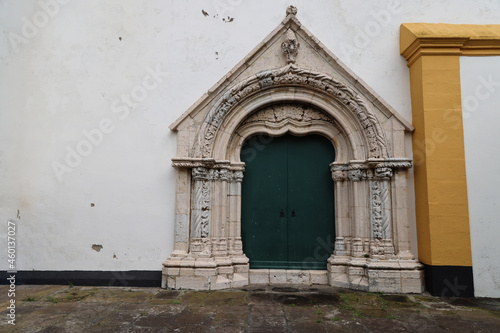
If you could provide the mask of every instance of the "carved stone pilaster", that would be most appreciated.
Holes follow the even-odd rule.
[[[375,180],[370,181],[370,217],[372,238],[379,239],[384,239],[391,238],[391,224],[390,201],[390,196],[388,183],[387,181],[375,179]]]
[[[206,168],[200,167],[192,168],[192,175],[194,182],[193,199],[192,220],[191,237],[200,238],[205,238],[209,236],[210,230],[211,185],[208,179],[208,173]]]

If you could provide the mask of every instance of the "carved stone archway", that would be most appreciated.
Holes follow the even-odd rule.
[[[363,290],[394,292],[422,292],[422,268],[410,252],[408,225],[406,170],[411,167],[411,160],[405,157],[404,133],[412,128],[344,67],[303,28],[295,17],[296,10],[289,8],[286,19],[265,41],[222,81],[170,127],[178,133],[178,157],[172,160],[177,170],[175,249],[164,263],[162,285],[169,288],[218,289],[242,286],[252,282],[272,283],[269,271],[249,272],[248,259],[242,251],[241,231],[241,182],[244,176],[244,165],[240,160],[240,149],[245,139],[257,133],[275,136],[290,132],[301,135],[313,133],[320,134],[331,140],[336,150],[336,161],[331,163],[332,179],[335,183],[336,229],[335,251],[328,260],[328,269],[322,278],[314,279],[311,273],[302,273],[301,283],[321,283]],[[274,57],[275,66],[286,59],[286,66],[265,69],[269,62],[266,53],[280,55]],[[325,68],[326,72],[318,72],[307,68]],[[299,47],[306,48],[305,57],[299,51]],[[252,69],[265,68],[252,74]],[[287,276],[288,272],[274,272]],[[319,53],[322,57],[315,56],[313,52]]]

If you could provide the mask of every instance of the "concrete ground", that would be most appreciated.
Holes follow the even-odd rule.
[[[0,300],[1,312],[0,332],[232,332],[433,332],[500,332],[500,299],[439,298],[421,295],[398,295],[360,292],[324,286],[266,286],[256,285],[240,289],[211,292],[163,290],[159,288],[100,287],[44,286],[22,285],[16,287],[15,326],[9,325],[6,308],[9,304],[8,286],[0,286]]]

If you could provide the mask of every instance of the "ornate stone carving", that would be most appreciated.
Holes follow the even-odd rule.
[[[236,182],[242,182],[243,178],[243,172],[241,171],[232,171],[230,174],[229,181]]]
[[[391,236],[390,202],[389,190],[386,182],[378,180],[370,181],[370,216],[372,232],[372,237],[378,239],[384,239],[392,237]]]
[[[228,181],[228,180],[230,176],[230,172],[226,169],[210,169],[207,177],[210,180],[217,180]]]
[[[199,233],[202,238],[209,237],[210,215],[210,183],[207,181],[203,181],[201,188],[201,218],[200,229]]]
[[[408,160],[389,160],[377,165],[377,168],[382,167],[380,168],[386,167],[384,168],[399,169],[408,169],[412,167],[412,161]]]
[[[387,149],[383,131],[376,117],[368,109],[360,96],[342,82],[329,76],[306,69],[299,68],[292,63],[282,68],[271,70],[263,71],[246,79],[229,89],[227,91],[207,114],[205,120],[206,124],[199,135],[203,136],[202,152],[201,153],[203,158],[208,158],[212,153],[212,148],[215,135],[224,118],[236,104],[240,102],[248,96],[259,90],[266,89],[271,86],[292,85],[296,85],[307,86],[325,92],[332,98],[339,102],[355,116],[362,125],[362,129],[369,145],[369,158],[387,158]]]
[[[354,77],[311,37],[296,18],[296,7],[289,6],[286,20],[275,32],[271,40],[283,39],[271,45],[262,44],[256,49],[269,46],[269,53],[254,52],[234,71],[230,73],[173,125],[172,129],[180,132],[178,150],[179,157],[171,160],[174,167],[193,169],[190,178],[183,169],[179,173],[176,190],[176,210],[181,212],[179,219],[184,224],[176,232],[175,251],[164,264],[162,286],[177,289],[218,289],[243,286],[250,282],[248,260],[243,252],[241,236],[241,183],[246,165],[240,161],[241,148],[246,138],[282,135],[287,130],[299,136],[314,133],[328,136],[337,148],[336,161],[330,165],[333,181],[342,183],[335,186],[336,217],[334,222],[339,236],[335,242],[335,252],[328,261],[328,283],[332,285],[372,291],[405,292],[420,292],[421,266],[409,252],[408,221],[406,211],[407,191],[400,190],[407,185],[404,173],[392,181],[393,175],[412,166],[409,159],[389,157],[385,135],[399,140],[400,124],[407,130],[412,130],[365,86]],[[241,73],[251,73],[253,64],[269,60],[273,69],[261,71],[239,82]],[[321,68],[333,74],[326,75],[296,66],[295,60],[306,68]],[[395,211],[394,240],[398,241],[392,245],[391,204]],[[281,57],[283,51],[288,65],[275,69]],[[304,41],[314,47],[304,54]],[[404,144],[396,151],[404,156]],[[390,200],[392,188],[398,197]],[[278,55],[278,58],[267,58],[267,54]],[[399,126],[391,126],[392,121],[399,121]],[[395,245],[399,254],[394,255]],[[299,39],[303,46],[299,50]],[[379,120],[385,123],[383,129]]]
[[[360,181],[366,178],[366,171],[364,170],[359,169],[355,169],[353,170],[349,170],[348,172],[348,176],[351,181]]]
[[[376,178],[385,179],[389,179],[392,177],[393,173],[391,168],[385,167],[377,167],[375,170],[375,176]]]
[[[192,176],[195,181],[194,184],[194,193],[192,228],[193,237],[197,237],[204,238],[209,236],[210,230],[210,209],[211,183],[207,180],[208,176],[207,169],[202,167],[192,168]]]
[[[192,176],[194,180],[206,180],[207,178],[207,169],[203,167],[196,167],[192,169]]]
[[[298,50],[300,46],[300,44],[297,40],[295,34],[293,30],[289,29],[286,34],[286,39],[282,44],[282,50],[287,59],[287,63],[295,63],[295,59],[298,53]]]
[[[295,16],[296,15],[298,10],[297,9],[295,6],[291,5],[287,8],[286,12],[286,16],[291,15]]]
[[[392,178],[395,170],[408,168],[412,166],[411,161],[404,159],[394,160],[396,159],[377,159],[375,163],[373,160],[359,161],[358,160],[345,163],[346,164],[335,164],[333,163],[329,166],[331,167],[332,177],[334,181],[343,181],[348,179],[352,181],[373,180],[388,180]]]
[[[276,105],[268,106],[254,113],[244,120],[242,126],[252,123],[259,122],[278,124],[284,121],[293,121],[297,123],[301,123],[304,125],[309,125],[314,121],[322,121],[332,123],[334,120],[322,112],[317,110],[314,108],[309,106],[293,104],[278,104]]]
[[[333,171],[332,174],[332,179],[336,182],[344,181],[348,179],[348,175],[346,171]]]
[[[394,247],[391,239],[380,239],[376,238],[371,240],[370,245],[370,252],[372,259],[377,259],[381,260],[388,259],[392,259],[395,257],[394,252]]]
[[[348,172],[348,166],[343,164],[336,164],[332,163],[331,165],[330,163],[330,169],[332,173],[332,179],[336,182],[344,181],[348,179],[349,179]]]
[[[204,257],[206,258],[211,257],[212,253],[212,246],[211,242],[209,238],[192,238],[190,248],[191,255],[194,257]]]

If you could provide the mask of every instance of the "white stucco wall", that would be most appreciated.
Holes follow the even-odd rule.
[[[290,1],[253,1],[227,0],[203,1],[138,1],[2,0],[0,6],[0,236],[4,238],[8,219],[18,221],[18,270],[160,270],[162,262],[173,248],[173,217],[174,171],[169,162],[175,155],[176,138],[167,127],[280,23]],[[409,77],[406,61],[399,54],[399,27],[402,22],[497,23],[500,3],[489,1],[440,1],[430,0],[408,1],[301,1],[292,1],[299,8],[298,19],[344,62],[407,119],[411,121]],[[0,249],[0,269],[6,269],[7,252]],[[157,85],[148,74],[158,68],[162,74]],[[83,152],[81,159],[67,157],[71,150]],[[93,131],[94,143],[86,144],[87,138],[84,131]],[[92,244],[103,245],[99,253],[91,248]],[[416,254],[415,226],[413,221],[412,232]],[[95,130],[106,130],[101,139]],[[410,176],[410,193],[413,193],[413,182]],[[132,93],[136,98],[126,103]],[[410,213],[414,222],[414,208]],[[408,136],[407,147],[412,147]]]
[[[500,170],[498,166],[500,161],[500,151],[498,147],[500,143],[498,125],[500,121],[500,57],[460,57],[461,73],[462,102],[465,150],[467,185],[469,208],[472,255],[475,296],[500,297],[500,243],[498,239],[500,232]]]

